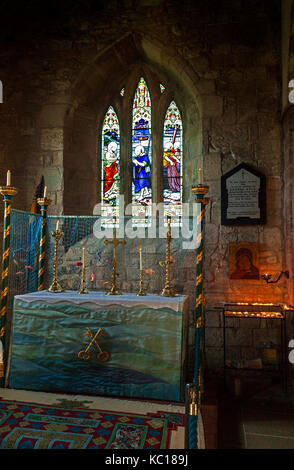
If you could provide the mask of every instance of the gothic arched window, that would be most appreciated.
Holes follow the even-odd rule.
[[[167,96],[163,98],[163,105],[160,109],[167,110],[162,117],[155,115],[154,120],[158,121],[162,131],[160,140],[152,141],[152,134],[154,123],[151,119],[151,96],[145,79],[141,75],[133,96],[126,92],[129,101],[120,108],[121,113],[123,109],[132,118],[128,120],[131,137],[131,147],[124,143],[122,147],[123,152],[121,158],[121,135],[119,120],[113,106],[109,106],[104,118],[102,129],[101,162],[101,208],[102,222],[104,226],[117,226],[119,221],[119,204],[119,194],[124,195],[127,201],[131,201],[131,211],[127,214],[132,215],[132,225],[145,227],[151,225],[152,207],[152,202],[163,203],[163,213],[165,217],[170,216],[174,225],[181,225],[183,196],[183,124],[181,114],[175,100],[171,100],[168,107]],[[125,100],[125,93],[128,89],[122,88],[119,95]],[[125,178],[121,184],[120,168],[122,167]],[[162,97],[166,90],[164,86],[160,85],[160,94]],[[158,176],[158,180],[153,178],[154,188],[152,188],[152,171]],[[124,131],[128,131],[128,126],[125,121],[123,125]],[[158,97],[155,93],[155,108],[158,103]],[[159,161],[153,161],[153,151]],[[122,140],[126,143],[126,135]],[[164,115],[163,125],[161,120]]]
[[[107,225],[115,223],[119,216],[119,203],[120,181],[120,128],[118,118],[112,106],[110,105],[104,119],[102,129],[102,151],[101,184],[101,214],[103,218],[103,223]]]
[[[149,91],[145,80],[141,77],[138,84],[133,101],[132,120],[132,215],[134,224],[145,224],[151,214],[152,194],[151,176],[152,168],[152,143],[151,120],[151,100]]]
[[[163,135],[163,190],[164,212],[164,216],[171,216],[175,222],[180,222],[182,211],[182,199],[183,149],[183,129],[181,115],[175,101],[171,101],[171,102],[167,109],[164,122]]]

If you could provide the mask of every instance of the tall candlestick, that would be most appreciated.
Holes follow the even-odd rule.
[[[199,174],[199,184],[202,184],[202,168],[198,168]]]
[[[7,181],[6,186],[11,186],[11,172],[9,169],[7,172]]]
[[[81,279],[81,283],[80,290],[77,292],[80,294],[88,294],[88,292],[86,288],[85,277],[85,247],[82,247],[82,268]]]
[[[142,247],[139,248],[140,260],[140,270],[144,269],[143,268],[142,257]]]
[[[54,271],[54,277],[52,285],[50,286],[48,290],[55,293],[58,292],[63,292],[64,290],[60,285],[57,278],[58,270],[58,259],[59,261],[58,253],[59,243],[60,239],[64,236],[63,232],[57,231],[53,231],[51,235],[52,235],[56,242],[55,245],[55,250]]]
[[[112,244],[113,246],[113,257],[112,268],[113,266],[112,273],[112,285],[111,290],[105,295],[121,295],[121,293],[117,290],[116,283],[116,279],[117,275],[116,271],[117,263],[117,256],[116,254],[117,246],[121,244],[126,244],[126,240],[120,241],[117,238],[116,231],[115,229],[113,235],[113,239],[112,241],[106,240],[104,242],[105,245]]]
[[[166,279],[165,286],[161,293],[161,295],[167,296],[169,297],[173,297],[175,296],[173,288],[171,287],[170,270],[171,261],[170,250],[170,246],[172,238],[171,233],[171,217],[167,216],[168,227],[166,239],[166,258],[165,265],[166,275]]]
[[[43,198],[45,199],[46,198],[47,190],[47,186],[44,187],[44,191]]]
[[[140,268],[140,272],[139,277],[140,288],[138,293],[137,296],[144,296],[146,295],[143,289],[143,270],[142,253],[142,246],[140,246],[139,249]]]

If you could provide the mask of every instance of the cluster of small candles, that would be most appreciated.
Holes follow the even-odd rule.
[[[283,315],[279,312],[268,312],[264,311],[260,312],[237,311],[227,311],[226,309],[225,314],[227,317],[232,316],[236,317],[237,316],[243,317],[268,318],[283,318]]]

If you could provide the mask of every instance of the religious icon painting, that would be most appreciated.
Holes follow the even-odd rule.
[[[174,223],[180,224],[182,213],[182,175],[183,167],[182,163],[183,159],[183,129],[181,115],[175,101],[172,101],[169,106],[166,113],[164,122],[163,143],[163,189],[164,211],[164,216],[171,216],[173,224]]]
[[[241,242],[239,243],[231,243],[229,247],[229,278],[232,280],[259,280],[260,276],[259,267],[259,253],[258,244],[252,243]]]
[[[110,106],[105,116],[102,129],[102,164],[101,171],[102,175],[101,180],[101,198],[102,202],[101,211],[103,225],[110,226],[118,224],[119,212],[119,201],[120,179],[120,130],[118,118],[112,106]]]
[[[137,225],[148,226],[151,214],[152,195],[151,176],[152,154],[151,119],[151,103],[150,94],[146,83],[143,77],[141,77],[136,90],[133,103],[132,124],[132,210],[133,224]]]

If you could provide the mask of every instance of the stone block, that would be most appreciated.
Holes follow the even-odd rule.
[[[238,318],[230,317],[226,317],[225,324],[227,329],[228,328],[239,328],[240,326],[240,319]]]
[[[214,118],[218,116],[221,117],[223,113],[223,98],[218,96],[212,95],[206,95],[204,96],[203,97],[203,112],[205,116],[210,116],[214,117]]]
[[[62,150],[63,148],[63,129],[55,128],[57,129],[46,128],[41,130],[41,146],[42,150]]]
[[[251,346],[253,343],[253,335],[251,330],[250,329],[240,328],[226,328],[226,344],[229,346]]]
[[[242,227],[238,227],[238,237],[237,242],[241,242],[245,241],[249,243],[257,243],[259,238],[259,236],[258,227],[246,226]]]
[[[215,327],[205,328],[205,343],[207,347],[214,347],[219,348],[223,346],[223,338],[222,329]]]
[[[271,227],[265,226],[262,232],[260,232],[260,242],[265,244],[266,246],[270,248],[274,247],[279,249],[281,246],[281,229],[278,227]]]
[[[206,365],[208,370],[212,372],[212,370],[221,375],[223,372],[223,350],[222,348],[214,347],[207,347],[206,345],[205,351]]]
[[[221,310],[209,310],[205,312],[205,328],[216,327],[221,327],[222,319],[222,315]]]
[[[206,239],[208,243],[215,244],[218,242],[218,226],[217,224],[207,223],[205,227],[205,239]]]
[[[39,126],[45,128],[55,128],[62,127],[64,124],[65,114],[66,116],[67,105],[63,104],[56,105],[52,104],[42,106],[42,109],[38,123]]]
[[[257,329],[253,330],[253,343],[256,348],[261,347],[262,343],[271,341],[275,344],[280,344],[281,333],[279,328],[259,328],[261,329]]]
[[[239,360],[242,358],[241,353],[241,348],[239,347],[232,347],[226,346],[226,360]]]
[[[43,170],[43,172],[44,176],[46,185],[48,186],[48,190],[52,191],[53,190],[62,190],[63,188],[63,177],[61,171],[61,169],[57,168],[47,168]]]
[[[204,181],[219,180],[221,176],[221,156],[219,152],[210,152],[210,153],[203,156],[204,165],[203,178]]]
[[[260,318],[243,318],[239,320],[240,322],[240,327],[243,328],[250,328],[255,329],[260,327]]]

